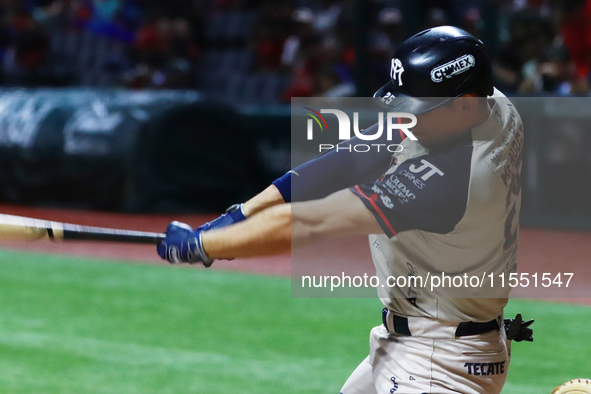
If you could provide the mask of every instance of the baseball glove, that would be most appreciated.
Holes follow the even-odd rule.
[[[553,390],[551,394],[591,394],[591,379],[575,379],[570,381],[569,381],[558,387]]]

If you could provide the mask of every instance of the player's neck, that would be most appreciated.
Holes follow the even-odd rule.
[[[474,117],[474,121],[470,128],[473,128],[478,126],[483,123],[490,117],[491,113],[491,109],[487,101],[485,104],[486,105],[482,105],[480,110],[476,112]]]

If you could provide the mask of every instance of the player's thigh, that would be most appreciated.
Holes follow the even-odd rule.
[[[466,337],[456,340],[437,342],[432,363],[433,388],[436,392],[448,390],[452,392],[487,394],[499,394],[502,389],[507,377],[509,362],[509,356],[503,333],[492,332],[485,334]],[[453,375],[453,379],[448,378]]]
[[[420,394],[429,391],[431,380],[431,367],[430,358],[432,354],[432,341],[396,334],[390,335],[382,325],[372,329],[370,336],[370,356],[369,361],[372,366],[372,376],[375,389],[379,393],[406,393]]]
[[[369,361],[369,356],[363,360],[350,376],[345,383],[341,390],[341,394],[376,394],[372,377],[372,367]]]
[[[497,332],[464,338],[435,340],[417,337],[390,335],[381,327],[377,327],[372,330],[370,345],[370,361],[374,386],[378,393],[414,394],[429,393],[499,394],[504,384],[508,368],[508,356],[504,336]]]

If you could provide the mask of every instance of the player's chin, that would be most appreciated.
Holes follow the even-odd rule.
[[[414,134],[418,141],[422,146],[426,148],[431,149],[440,145],[444,144],[446,142],[437,134],[432,134],[428,132],[424,133],[420,131]]]
[[[433,141],[429,138],[423,134],[419,133],[413,133],[419,143],[420,144],[425,147],[427,148],[431,148],[433,144]]]

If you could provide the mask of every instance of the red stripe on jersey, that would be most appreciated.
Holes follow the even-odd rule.
[[[389,222],[383,213],[374,201],[365,195],[358,185],[356,185],[355,188],[356,191],[361,194],[364,198],[368,200],[372,206],[380,216],[383,221],[394,236],[397,235],[396,231],[394,230]]]

